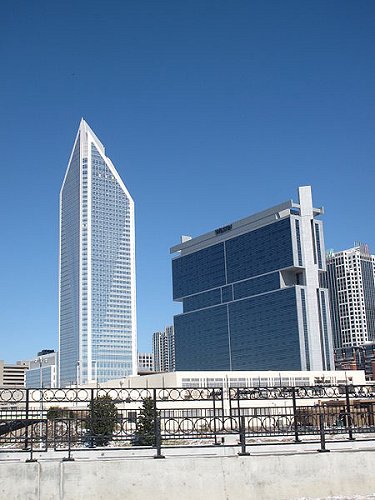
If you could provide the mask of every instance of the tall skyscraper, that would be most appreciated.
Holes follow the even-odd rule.
[[[153,347],[154,369],[156,371],[160,371],[167,372],[175,370],[175,351],[174,330],[173,326],[166,326],[164,332],[155,332],[153,335]]]
[[[327,257],[327,280],[330,293],[334,339],[334,348],[359,346],[367,342],[375,342],[375,257],[371,255],[367,245],[360,244],[352,248],[338,252],[331,251]]]
[[[60,193],[59,301],[59,381],[62,386],[73,383],[102,382],[137,373],[135,251],[134,202],[110,159],[106,156],[104,146],[82,118]]]
[[[326,269],[322,221],[317,218],[323,213],[323,209],[313,208],[311,186],[299,187],[299,203],[288,201],[239,221],[224,226],[196,238],[183,237],[182,242],[171,249],[171,253],[179,253],[172,261],[173,281],[173,299],[183,303],[183,313],[174,317],[176,370],[333,370],[333,355],[328,290],[320,285],[321,276]]]

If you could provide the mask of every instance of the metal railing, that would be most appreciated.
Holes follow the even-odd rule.
[[[339,386],[286,387],[208,388],[167,388],[149,389],[106,388],[10,389],[0,389],[0,452],[24,451],[30,454],[29,460],[34,460],[35,451],[44,452],[48,450],[65,451],[67,460],[72,460],[72,452],[82,449],[109,448],[125,449],[131,447],[143,446],[156,448],[156,458],[162,458],[162,447],[175,446],[198,446],[228,444],[240,446],[240,455],[248,454],[247,447],[252,444],[260,444],[311,441],[320,442],[320,451],[327,451],[325,442],[336,437],[354,440],[357,435],[364,439],[375,439],[375,387],[370,385],[360,386]]]

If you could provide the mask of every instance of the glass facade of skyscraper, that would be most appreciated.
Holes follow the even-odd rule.
[[[66,176],[63,189],[61,193],[60,220],[60,295],[59,300],[60,304],[59,317],[59,336],[60,376],[62,381],[67,384],[75,382],[77,375],[77,365],[79,358],[80,303],[80,140],[78,136]]]
[[[113,165],[106,156],[104,148],[86,123],[82,121],[62,189],[61,194],[60,269],[60,330],[59,334],[60,370],[60,384],[65,385],[74,382],[84,383],[94,380],[102,382],[136,373],[135,262],[134,239],[134,203]]]
[[[283,205],[229,225],[195,239],[186,240],[170,250],[180,254],[172,261],[173,281],[173,298],[183,303],[183,313],[174,317],[175,334],[176,370],[265,370],[332,369],[332,348],[327,290],[319,288],[319,277],[325,268],[321,221],[314,219],[321,212],[309,205],[312,191],[308,191],[306,203],[311,212],[309,217],[303,217],[306,206],[287,202]]]

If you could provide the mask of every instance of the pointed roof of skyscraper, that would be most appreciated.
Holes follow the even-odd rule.
[[[89,133],[97,144],[102,153],[105,155],[105,148],[103,144],[101,142],[88,124],[84,119],[82,116],[79,127],[79,132]]]

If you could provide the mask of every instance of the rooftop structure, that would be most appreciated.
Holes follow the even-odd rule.
[[[365,375],[363,371],[345,371],[340,371],[180,371],[164,373],[158,373],[147,375],[134,377],[130,377],[120,380],[113,380],[101,385],[101,387],[148,388],[174,388],[223,387],[227,389],[230,387],[270,387],[330,385],[341,385],[352,384],[357,385],[366,384]]]

